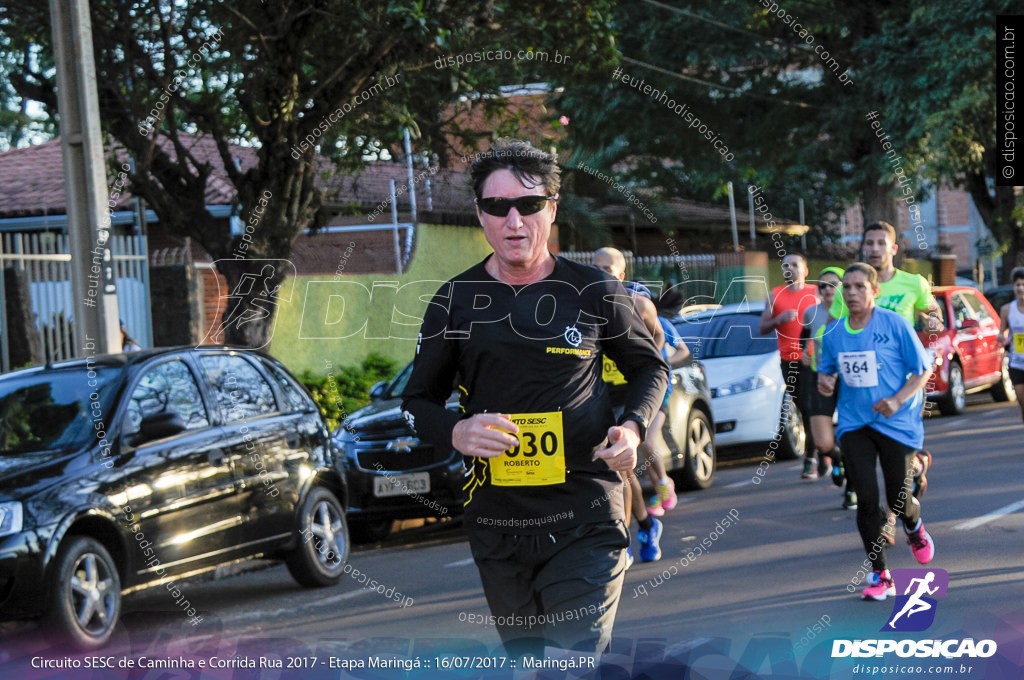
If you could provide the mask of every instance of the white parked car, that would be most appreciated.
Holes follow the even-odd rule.
[[[684,310],[687,314],[673,319],[673,323],[694,355],[705,367],[711,393],[716,445],[720,447],[771,441],[781,430],[777,456],[781,459],[791,459],[804,455],[806,435],[801,419],[794,403],[786,393],[775,332],[762,337],[758,332],[759,322],[765,303],[761,301],[737,303],[699,311]]]

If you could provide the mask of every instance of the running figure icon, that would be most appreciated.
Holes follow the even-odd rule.
[[[939,589],[938,584],[933,588],[929,588],[929,584],[933,582],[935,578],[935,572],[929,571],[924,578],[915,578],[911,580],[903,594],[910,596],[900,611],[893,618],[888,624],[890,628],[895,628],[895,624],[898,619],[905,614],[908,619],[913,614],[933,609],[933,604],[921,598],[925,595],[934,595]],[[911,590],[915,587],[918,583],[916,592],[911,595]]]

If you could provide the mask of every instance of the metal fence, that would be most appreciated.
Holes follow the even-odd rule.
[[[712,254],[681,254],[634,257],[630,251],[623,251],[626,261],[626,279],[640,281],[661,281],[665,284],[663,290],[681,283],[687,284],[678,289],[686,301],[697,297],[715,299],[716,287],[716,256]],[[560,252],[559,255],[573,261],[588,264],[592,262],[593,252]]]
[[[57,361],[79,355],[74,345],[71,275],[71,255],[67,236],[47,233],[6,233],[0,241],[0,273],[11,267],[24,273],[27,283],[31,310],[39,336],[41,356]],[[142,348],[152,346],[152,333],[147,245],[145,236],[116,236],[111,238],[111,252],[114,262],[120,320]],[[0,338],[3,370],[9,370],[10,335],[7,331],[7,294],[4,277],[0,275]]]

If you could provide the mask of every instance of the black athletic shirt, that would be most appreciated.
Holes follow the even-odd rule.
[[[566,474],[564,483],[541,486],[493,486],[487,458],[467,457],[465,525],[468,530],[488,530],[514,534],[546,533],[623,517],[621,479],[602,459],[594,460],[593,453],[605,443],[608,428],[615,424],[606,384],[602,378],[602,355],[606,351],[629,381],[625,412],[650,422],[662,401],[670,374],[664,361],[620,282],[598,269],[558,257],[552,274],[539,282],[515,286],[496,280],[485,270],[486,259],[440,287],[425,312],[412,373],[404,393],[403,409],[407,420],[420,437],[439,447],[451,446],[453,428],[460,419],[484,412],[511,414],[562,412]],[[448,412],[444,406],[455,377],[459,377],[462,414]]]

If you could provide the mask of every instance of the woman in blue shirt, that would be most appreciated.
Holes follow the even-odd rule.
[[[882,601],[896,592],[885,558],[886,539],[881,529],[886,518],[880,506],[875,467],[876,459],[882,468],[887,504],[902,521],[913,553],[919,564],[928,564],[934,556],[934,544],[921,522],[920,502],[910,494],[913,480],[912,455],[923,446],[922,390],[931,374],[931,362],[913,329],[898,314],[874,305],[879,292],[877,271],[866,263],[855,263],[845,270],[842,294],[850,315],[830,325],[824,333],[818,368],[818,389],[824,397],[834,394],[837,373],[843,384],[838,397],[838,433],[846,465],[846,473],[858,497],[857,524],[868,558],[864,565],[871,568],[862,597]]]

